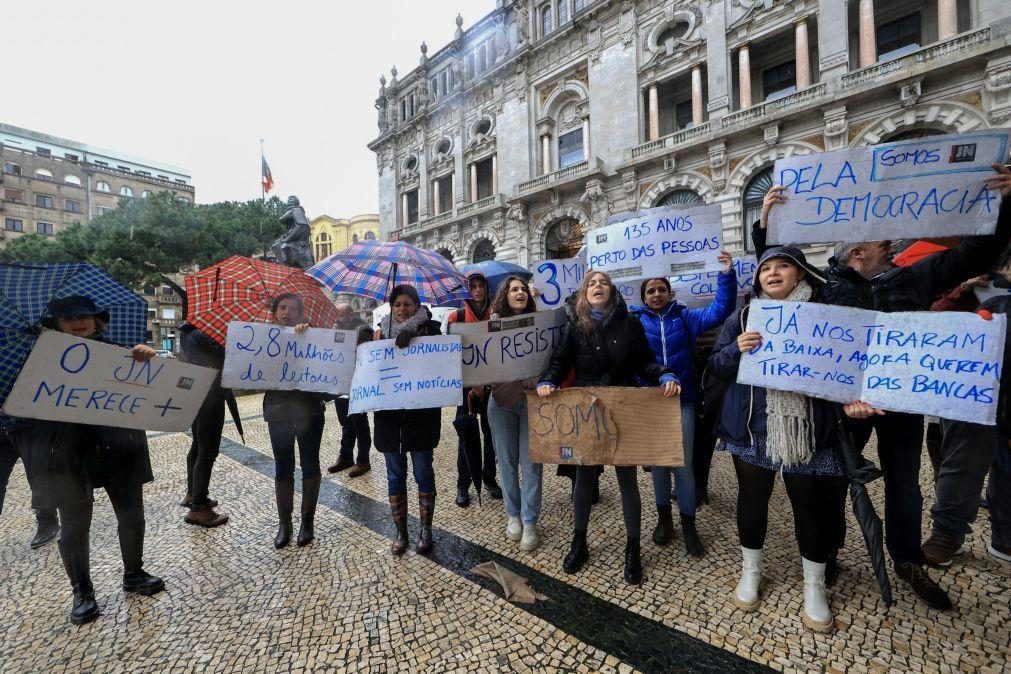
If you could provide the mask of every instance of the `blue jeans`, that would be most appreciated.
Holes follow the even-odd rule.
[[[681,409],[682,429],[685,465],[677,468],[652,467],[651,473],[657,507],[664,507],[669,506],[671,502],[671,473],[673,472],[679,511],[681,515],[694,516],[696,512],[695,495],[695,484],[693,468],[693,460],[695,421],[695,409],[692,403],[686,404],[682,402]]]
[[[389,496],[407,493],[407,472],[408,454],[397,452],[385,452],[384,457],[387,469],[388,491]],[[420,493],[435,493],[436,488],[433,464],[433,452],[410,452],[413,474]]]
[[[488,403],[488,415],[498,466],[506,513],[512,517],[520,517],[524,523],[536,522],[540,514],[542,498],[542,465],[531,463],[529,452],[527,409],[525,396],[510,408],[500,408],[492,395]],[[522,470],[522,485],[520,481],[520,470]]]
[[[325,418],[321,415],[282,422],[269,422],[267,426],[275,461],[275,480],[290,481],[294,479],[295,461],[295,446],[297,441],[303,480],[321,477],[320,460],[320,448]]]

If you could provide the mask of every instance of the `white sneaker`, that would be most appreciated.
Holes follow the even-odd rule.
[[[520,541],[523,532],[523,528],[519,516],[509,516],[506,531],[506,536],[509,541]]]
[[[802,622],[809,629],[816,632],[831,632],[834,628],[834,621],[827,601],[825,585],[825,564],[813,562],[802,558],[804,577],[804,606],[802,614]]]
[[[536,524],[535,522],[523,524],[522,535],[522,539],[520,545],[520,549],[524,551],[533,551],[539,544],[539,539]]]
[[[762,549],[750,549],[742,546],[742,572],[740,580],[735,590],[733,601],[740,608],[745,611],[755,611],[759,605],[759,589],[761,578]]]
[[[987,548],[989,554],[996,559],[1005,562],[1011,562],[1011,554],[1006,550],[1000,550],[996,548],[993,544],[989,544]]]

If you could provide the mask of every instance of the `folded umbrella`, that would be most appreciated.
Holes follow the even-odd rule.
[[[489,291],[493,295],[498,289],[499,285],[511,276],[518,276],[528,281],[533,277],[533,273],[516,264],[494,260],[485,261],[471,264],[462,267],[461,271],[468,276],[473,273],[480,273],[487,279],[490,286]]]

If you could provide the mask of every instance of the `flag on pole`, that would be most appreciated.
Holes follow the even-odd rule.
[[[264,192],[269,193],[271,190],[274,184],[269,166],[263,154],[261,152],[262,172],[262,183]]]

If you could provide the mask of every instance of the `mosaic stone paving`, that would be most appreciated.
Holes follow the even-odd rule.
[[[545,469],[540,549],[527,553],[505,538],[502,503],[488,498],[465,509],[455,507],[455,438],[448,409],[443,422],[444,441],[437,451],[436,554],[429,560],[409,552],[402,560],[389,556],[385,472],[380,454],[372,452],[373,471],[359,478],[325,476],[314,545],[275,551],[271,544],[276,523],[272,487],[272,462],[258,395],[240,400],[246,428],[244,445],[229,425],[211,488],[232,522],[210,531],[182,523],[182,468],[189,439],[180,434],[157,434],[150,441],[157,480],[145,490],[148,526],[145,568],[166,578],[169,591],[149,598],[124,595],[119,586],[121,567],[113,513],[100,491],[92,533],[92,571],[102,616],[90,625],[75,627],[66,622],[72,596],[54,543],[33,552],[26,545],[34,527],[23,471],[16,467],[0,527],[0,670],[15,672],[92,671],[479,671],[743,671],[747,670],[888,672],[1007,671],[1011,629],[1011,571],[985,554],[990,527],[983,516],[974,526],[968,553],[940,578],[958,608],[949,614],[929,610],[896,581],[894,607],[884,611],[854,525],[841,559],[845,571],[830,596],[839,629],[833,635],[814,635],[800,625],[801,573],[787,497],[778,485],[771,508],[762,608],[748,615],[737,610],[727,600],[740,570],[734,523],[735,476],[727,456],[715,457],[710,492],[713,502],[699,512],[699,529],[709,553],[703,560],[688,558],[679,541],[660,549],[647,540],[656,519],[648,475],[642,474],[645,583],[633,589],[621,579],[624,536],[616,483],[606,472],[589,530],[590,563],[574,577],[560,569],[572,529],[568,481]],[[492,558],[526,576],[549,600],[529,606],[506,603],[496,586],[469,573],[471,566]],[[323,465],[335,459],[340,430],[331,407],[324,440]],[[924,460],[923,486],[930,508],[929,469]],[[880,483],[871,492],[881,509]],[[418,514],[411,487],[410,514]]]

